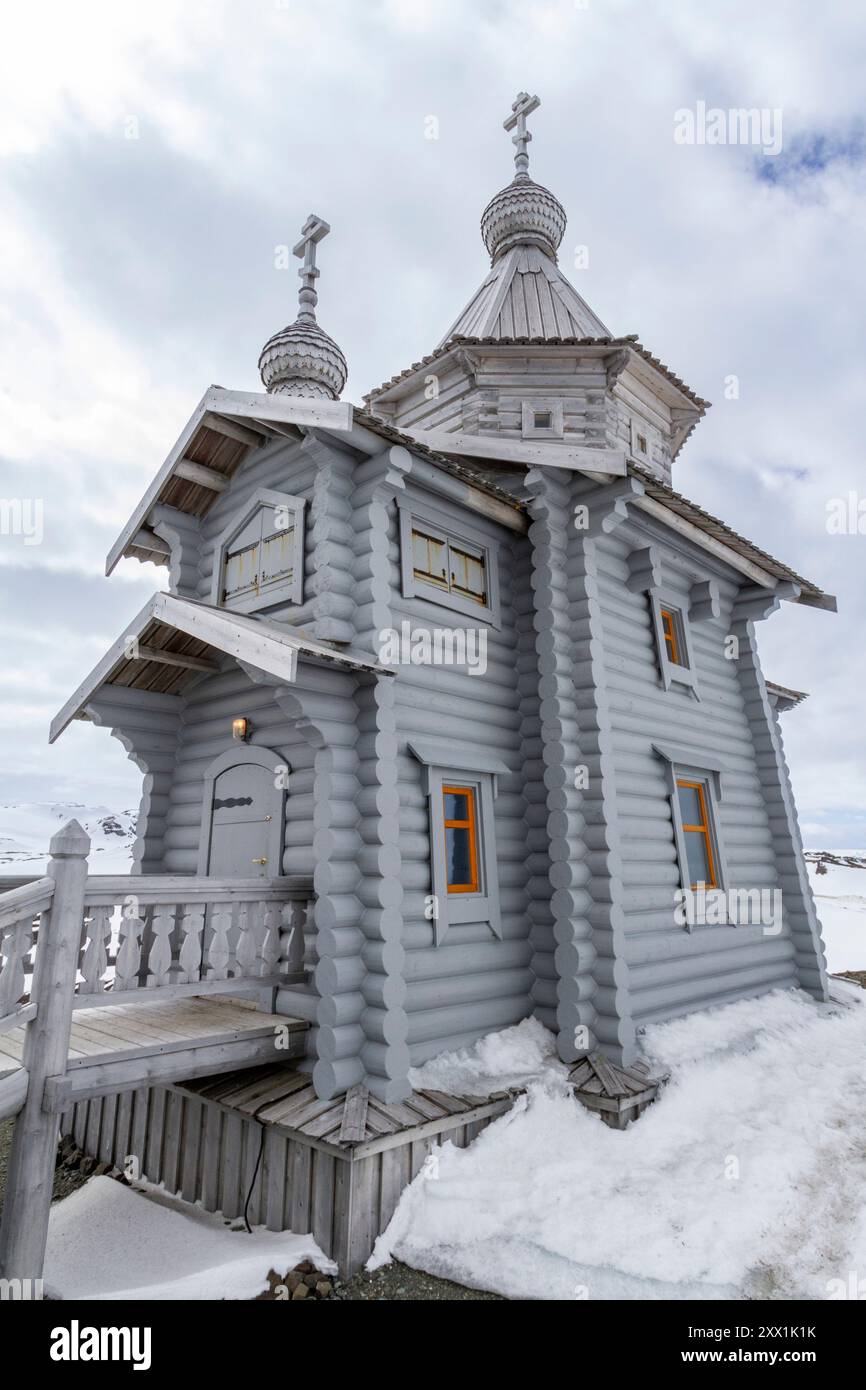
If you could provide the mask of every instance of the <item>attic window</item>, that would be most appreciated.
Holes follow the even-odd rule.
[[[408,598],[421,598],[453,609],[471,618],[491,621],[498,625],[498,606],[496,594],[496,543],[486,541],[482,544],[457,533],[446,516],[429,513],[420,514],[402,504],[400,508],[403,595]]]
[[[217,542],[216,559],[211,599],[214,604],[247,613],[274,606],[279,603],[298,604],[302,601],[303,578],[303,525],[304,499],[262,489],[256,493],[242,513],[234,518]]]
[[[533,414],[533,429],[550,429],[552,426],[552,415],[550,411],[535,411]]]

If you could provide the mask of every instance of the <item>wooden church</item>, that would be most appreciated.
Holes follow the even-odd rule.
[[[614,336],[569,282],[556,260],[567,222],[561,202],[528,174],[529,117],[539,99],[520,94],[505,124],[515,143],[515,176],[485,207],[480,225],[491,268],[434,350],[353,405],[341,400],[347,362],[316,319],[317,249],[329,226],[310,216],[294,253],[303,260],[298,318],[267,341],[259,360],[263,391],[208,388],[109,554],[109,574],[123,556],[164,567],[164,583],[54,719],[52,741],[77,718],[103,725],[120,740],[145,778],[132,878],[73,877],[86,847],[71,829],[48,878],[0,898],[4,958],[7,1082],[16,1059],[30,1082],[25,1106],[51,1111],[85,1151],[122,1166],[130,1153],[148,1176],[211,1208],[313,1233],[347,1270],[357,1266],[432,1142],[445,1135],[465,1144],[508,1100],[413,1091],[409,1068],[533,1015],[555,1034],[565,1062],[591,1058],[639,1095],[643,1025],[783,987],[826,999],[826,970],[777,717],[803,697],[765,681],[755,631],[784,601],[834,610],[834,599],[673,489],[674,462],[708,405],[632,335]],[[63,884],[77,955],[69,1057],[43,1064],[27,1049],[19,937],[36,912],[49,942]]]

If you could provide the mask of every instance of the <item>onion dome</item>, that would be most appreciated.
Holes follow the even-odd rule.
[[[302,283],[299,293],[299,312],[295,322],[273,335],[262,349],[258,365],[262,381],[268,393],[336,400],[344,388],[347,376],[347,362],[337,343],[316,323],[315,308],[318,297],[314,286],[319,273],[315,263],[315,246],[330,230],[329,225],[312,214],[303,226],[301,239],[293,249],[295,255],[305,260],[299,273]]]
[[[558,199],[547,189],[533,181],[528,174],[528,147],[533,135],[527,130],[526,119],[540,104],[540,99],[523,92],[518,94],[503,128],[514,131],[512,142],[515,146],[515,176],[511,183],[492,198],[482,214],[481,223],[482,238],[493,263],[515,245],[536,245],[555,262],[566,227],[566,214]]]
[[[493,197],[482,214],[481,223],[482,238],[493,263],[515,244],[537,245],[554,260],[566,228],[566,214],[558,199],[547,189],[531,180],[527,174],[517,174],[513,181]]]

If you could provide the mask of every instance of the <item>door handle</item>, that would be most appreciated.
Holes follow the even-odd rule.
[[[266,857],[261,857],[252,859],[251,863],[258,865],[264,865],[268,862]]]

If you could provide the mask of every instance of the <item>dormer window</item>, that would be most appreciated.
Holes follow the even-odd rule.
[[[212,595],[212,603],[248,613],[281,604],[298,604],[302,601],[303,583],[303,526],[304,500],[290,495],[261,489],[254,496],[240,515],[236,516],[220,537],[217,548]]]

